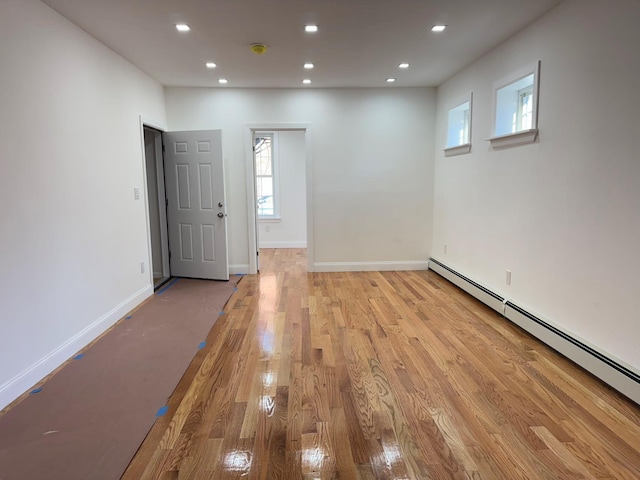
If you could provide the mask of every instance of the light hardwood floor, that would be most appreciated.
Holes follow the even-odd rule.
[[[236,292],[168,403],[169,413],[159,418],[122,479],[439,479],[640,479],[640,408],[516,327],[433,272],[306,273],[305,250],[261,250],[262,274],[243,278]]]

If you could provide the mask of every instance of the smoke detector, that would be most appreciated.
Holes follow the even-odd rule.
[[[261,55],[265,53],[267,49],[266,45],[258,43],[250,44],[250,48],[252,52],[258,55]]]

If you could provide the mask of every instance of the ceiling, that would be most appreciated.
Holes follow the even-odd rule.
[[[218,79],[223,77],[229,80],[225,87],[310,88],[351,87],[413,87],[436,86],[561,2],[561,0],[107,0],[42,0],[49,6],[140,68],[165,86],[220,87]],[[266,44],[269,50],[263,55],[252,54],[249,45],[257,42]],[[187,33],[180,33],[174,28],[176,23],[187,23],[192,29]],[[304,33],[304,24],[317,24],[320,30],[314,34]],[[436,24],[447,24],[447,30],[435,34],[429,29]],[[400,62],[410,62],[408,70],[397,69]],[[305,61],[316,65],[311,71],[303,69]],[[216,69],[206,69],[205,62],[217,63]],[[310,86],[302,86],[304,77],[313,80]],[[390,76],[398,79],[392,84],[385,82]]]

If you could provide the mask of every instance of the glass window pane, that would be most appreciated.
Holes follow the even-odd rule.
[[[469,136],[470,114],[470,102],[466,102],[450,110],[449,109],[448,118],[447,148],[452,147],[459,146],[470,142]]]
[[[254,136],[254,150],[256,177],[256,187],[258,216],[275,216],[275,188],[274,167],[273,162],[276,161],[273,155],[273,134],[262,133]]]
[[[520,101],[520,107],[521,125],[520,129],[524,130],[532,128],[533,101],[533,95],[531,90],[521,94]]]
[[[271,137],[255,137],[255,148],[256,170],[256,175],[272,175],[272,144]]]
[[[262,216],[265,215],[274,215],[273,182],[273,177],[257,177],[257,193],[258,215]]]
[[[257,182],[258,198],[266,195],[273,195],[273,182],[272,177],[258,177]]]
[[[495,135],[502,135],[532,128],[533,112],[533,95],[534,75],[533,73],[514,82],[496,90],[496,104]]]
[[[273,216],[275,212],[274,211],[273,198],[274,197],[270,196],[266,199],[265,203],[259,205],[258,211],[258,215],[261,216]]]

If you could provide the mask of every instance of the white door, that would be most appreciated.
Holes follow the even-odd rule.
[[[168,132],[163,134],[165,150],[165,169],[170,256],[171,276],[221,280],[229,280],[227,251],[226,212],[221,137],[221,130],[206,131]]]

